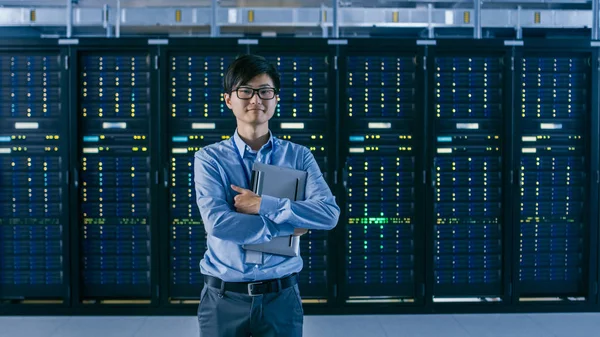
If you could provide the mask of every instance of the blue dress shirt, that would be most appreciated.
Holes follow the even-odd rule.
[[[340,210],[310,150],[306,147],[270,136],[269,140],[259,151],[252,151],[239,136],[236,130],[232,138],[205,147],[195,153],[194,167],[196,199],[207,234],[207,250],[200,264],[202,274],[214,276],[228,282],[244,282],[280,278],[301,270],[303,265],[302,257],[290,257],[263,253],[263,264],[253,264],[245,263],[246,252],[240,245],[266,243],[274,237],[292,235],[295,228],[304,228],[312,230],[329,230],[335,227],[339,218]],[[251,169],[255,160],[268,164],[308,171],[304,201],[292,201],[286,198],[263,196],[258,215],[250,215],[236,212],[233,199],[238,193],[231,189],[230,184],[249,189]],[[243,158],[243,167],[240,159]]]

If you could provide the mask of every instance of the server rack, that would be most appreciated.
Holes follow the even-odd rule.
[[[507,155],[506,120],[510,115],[511,109],[507,95],[510,91],[510,65],[506,49],[499,41],[478,43],[466,50],[444,42],[437,46],[429,57],[428,73],[430,84],[428,91],[430,106],[430,135],[427,139],[430,143],[431,159],[429,168],[432,191],[428,212],[431,216],[428,239],[431,266],[428,270],[432,286],[431,292],[434,302],[444,298],[469,297],[474,299],[485,298],[498,298],[504,296],[504,275],[509,264],[505,264],[505,234],[510,224],[510,212],[506,210],[508,189],[506,183],[505,164],[509,159]]]
[[[586,162],[585,172],[585,188],[583,205],[585,222],[580,239],[583,246],[581,260],[578,262],[582,270],[581,281],[565,285],[565,288],[555,287],[568,290],[560,293],[547,291],[552,287],[542,279],[535,281],[540,283],[526,283],[519,280],[521,270],[535,276],[536,265],[524,264],[519,260],[521,253],[521,234],[534,234],[525,237],[525,244],[535,244],[535,234],[545,233],[538,228],[523,227],[524,229],[516,226],[512,229],[512,224],[519,224],[521,216],[520,203],[522,198],[529,206],[532,200],[531,195],[526,193],[522,197],[520,189],[521,187],[520,165],[522,159],[524,163],[531,153],[522,153],[523,148],[533,148],[522,144],[534,143],[530,141],[534,133],[537,141],[537,136],[551,136],[550,140],[557,136],[562,136],[563,129],[543,129],[551,132],[547,134],[536,134],[539,131],[542,122],[547,124],[559,124],[563,122],[559,117],[551,117],[540,122],[537,116],[528,119],[521,116],[523,102],[521,96],[522,85],[525,83],[528,96],[533,82],[535,88],[536,81],[526,77],[530,82],[527,82],[521,77],[524,73],[519,73],[515,76],[517,80],[510,86],[515,92],[513,94],[517,100],[513,106],[515,126],[505,115],[503,148],[511,150],[503,152],[503,194],[512,191],[510,196],[514,201],[510,207],[505,207],[504,211],[505,218],[511,217],[513,220],[510,226],[506,226],[502,230],[504,239],[502,242],[503,247],[503,288],[504,295],[512,290],[512,302],[503,301],[504,303],[490,307],[488,304],[476,308],[477,311],[514,312],[520,310],[563,311],[597,310],[597,291],[595,290],[598,280],[598,210],[593,206],[598,204],[598,131],[599,131],[597,93],[598,92],[598,51],[589,48],[589,40],[583,44],[568,42],[553,41],[552,49],[544,43],[537,43],[535,41],[525,41],[525,47],[506,48],[514,49],[514,67],[516,71],[521,71],[523,64],[520,62],[528,57],[573,58],[574,56],[583,56],[590,64],[586,66],[589,76],[587,89],[593,93],[587,93],[589,99],[583,100],[588,104],[585,123],[577,120],[582,118],[575,118],[565,121],[563,125],[579,122],[579,125],[584,124],[583,132],[579,133],[583,141],[587,132],[588,137],[583,144],[586,147],[586,154],[582,156]],[[38,291],[30,291],[32,288],[27,288],[30,296],[16,295],[5,296],[10,288],[0,286],[0,297],[2,297],[2,304],[0,304],[0,312],[11,314],[13,313],[47,314],[50,313],[62,314],[96,313],[115,313],[119,310],[116,306],[111,306],[108,312],[105,306],[95,309],[85,306],[86,310],[77,304],[83,300],[86,304],[99,300],[101,301],[108,297],[86,297],[80,290],[83,265],[79,258],[81,248],[79,245],[83,234],[83,228],[79,227],[79,210],[78,211],[80,186],[74,186],[76,181],[80,184],[78,168],[80,164],[80,143],[83,140],[83,134],[80,134],[78,126],[80,117],[78,116],[77,107],[80,103],[77,90],[78,76],[78,55],[86,54],[88,50],[91,54],[101,51],[113,50],[126,50],[127,52],[145,50],[150,54],[151,73],[151,93],[160,93],[165,91],[169,82],[161,80],[167,77],[167,51],[173,48],[175,53],[185,48],[190,50],[188,41],[176,42],[171,38],[169,45],[157,48],[158,52],[148,46],[146,40],[124,41],[123,40],[111,40],[110,42],[91,41],[81,40],[76,47],[56,47],[56,41],[41,43],[30,53],[35,54],[49,51],[60,55],[61,77],[61,88],[67,88],[61,93],[61,110],[71,107],[72,113],[68,115],[70,122],[59,123],[58,130],[67,129],[59,134],[60,143],[69,146],[70,152],[59,156],[69,163],[61,178],[63,184],[70,183],[70,196],[62,195],[69,200],[63,204],[63,210],[66,214],[71,214],[71,218],[63,223],[70,223],[70,228],[63,226],[61,236],[65,256],[67,256],[66,265],[63,266],[63,284],[58,287],[60,296],[51,296],[51,299],[57,299],[68,307],[58,308],[54,304],[47,305],[20,305],[7,304],[27,299],[45,299],[49,297],[37,296]],[[150,207],[159,211],[156,213],[158,215],[152,219],[159,219],[158,221],[151,222],[151,249],[154,255],[151,256],[151,264],[153,268],[150,275],[158,276],[160,266],[161,289],[169,288],[168,280],[171,276],[168,271],[168,256],[162,252],[169,252],[172,247],[167,239],[171,233],[171,228],[165,227],[167,212],[164,211],[170,197],[162,187],[166,180],[167,183],[171,173],[151,169],[151,189],[156,187],[153,186],[159,180],[161,189],[158,193],[152,192],[151,204],[156,207]],[[456,303],[445,306],[434,304],[433,306],[410,306],[403,309],[397,306],[368,305],[368,306],[352,305],[351,307],[343,303],[347,299],[348,288],[344,282],[346,275],[343,269],[330,269],[329,277],[332,273],[340,272],[330,285],[337,283],[343,286],[339,292],[333,292],[334,298],[343,298],[336,306],[325,309],[331,312],[343,313],[343,312],[365,313],[365,310],[388,313],[406,311],[427,313],[432,311],[451,311],[451,312],[473,311],[475,307]],[[151,114],[157,118],[153,119],[150,127],[151,143],[155,145],[152,146],[152,160],[158,160],[159,163],[155,167],[168,169],[170,164],[168,157],[170,149],[167,149],[168,142],[172,142],[172,136],[163,131],[171,126],[165,122],[169,118],[169,107],[164,99],[158,108],[159,104],[152,104]],[[400,51],[412,50],[411,48],[416,48],[413,43],[407,43],[407,47],[397,41],[387,41],[381,49],[373,49],[373,44],[380,44],[372,40],[362,42],[350,39],[348,48],[341,46],[342,54],[329,50],[330,55],[339,56],[338,69],[341,77],[347,74],[346,50],[361,55],[372,54],[377,55],[380,50],[387,55]],[[426,279],[420,275],[433,275],[433,221],[427,221],[427,244],[431,246],[426,250],[430,255],[423,259],[424,254],[419,254],[424,248],[415,248],[415,264],[423,270],[415,271],[416,278]],[[422,64],[419,64],[421,57],[427,55],[430,64],[434,56],[448,51],[445,43],[450,41],[437,41],[437,45],[424,48],[430,53],[422,52],[417,48],[417,79],[422,76],[423,80],[418,80],[417,88],[427,88],[428,77],[419,74]],[[418,125],[416,134],[421,134],[421,140],[416,142],[422,147],[417,152],[426,152],[428,153],[428,158],[432,160],[434,154],[427,152],[426,146],[435,145],[437,135],[428,135],[428,132],[438,130],[434,128],[422,127],[425,125],[425,117],[415,123]],[[137,308],[145,313],[193,313],[192,308],[169,308],[162,306],[165,302],[161,301],[161,307],[155,308],[148,306],[147,298],[138,302],[143,305]],[[531,251],[524,250],[525,261],[545,258],[550,263],[546,265],[556,268],[551,262],[557,260],[550,249],[539,254],[530,254]],[[214,40],[208,42],[198,41],[198,49],[211,50],[214,53],[221,55],[224,47]],[[556,78],[558,81],[565,74],[558,70],[555,73],[554,68],[533,74],[541,78]],[[554,304],[535,302],[525,307],[522,300],[536,300],[538,297],[558,298],[559,300]],[[570,240],[570,235],[550,236],[558,231],[550,229],[548,240],[550,248],[553,242]],[[585,297],[587,306],[563,306],[567,299]],[[429,168],[423,164],[425,159],[415,161],[416,181],[421,179],[419,174],[422,170],[429,172]],[[424,228],[416,227],[415,245],[425,242]],[[423,188],[416,188],[416,200],[417,218],[425,213],[420,211],[419,200],[425,200],[419,194]],[[428,99],[417,90],[417,105],[423,104],[421,111],[428,111],[423,103],[428,103]],[[189,296],[181,296],[181,293],[173,298],[179,297],[179,299],[196,298],[201,288],[190,287],[195,292]],[[152,298],[158,297],[158,285],[152,280]],[[334,152],[339,151],[340,146],[342,148],[343,159],[349,150],[343,150],[343,141],[338,142]],[[532,109],[537,112],[537,105],[533,102],[533,108],[531,106],[532,102],[525,100],[526,109]],[[343,209],[347,199],[343,195],[338,195],[338,201]],[[350,123],[342,117],[342,130],[349,130]],[[237,46],[232,49],[250,51],[246,46],[239,46],[236,39],[234,44]],[[537,120],[538,128],[526,128],[525,125]],[[170,298],[169,291],[161,291],[161,299]],[[153,103],[160,99],[160,96],[167,96],[167,95],[152,94]],[[429,294],[435,296],[433,284],[428,284]],[[272,47],[275,54],[278,48],[276,40],[272,40]],[[415,285],[415,292],[417,294],[417,301],[421,298],[419,296],[419,283]],[[157,243],[161,243],[161,254],[157,257]],[[328,256],[328,263],[336,265],[332,260],[335,255]],[[0,241],[0,249],[4,249],[7,241]],[[345,229],[346,224],[341,222],[337,230]],[[483,294],[464,293],[464,296],[479,296]],[[515,144],[510,144],[510,136],[515,135]],[[132,299],[131,297],[110,296],[110,298]],[[343,105],[349,102],[342,96],[340,101]],[[343,162],[335,166],[340,171],[343,167]],[[461,297],[461,294],[446,294],[446,296]],[[353,297],[352,300],[362,301],[364,297]],[[565,144],[551,144],[551,147],[557,148]],[[350,140],[350,130],[343,137]],[[567,256],[562,268],[570,261]],[[511,151],[514,152],[514,160],[511,163]],[[339,260],[344,258],[341,254],[335,257]],[[461,42],[451,41],[459,47]],[[433,71],[431,66],[427,66],[427,71]],[[344,254],[346,247],[339,247]],[[10,126],[10,123],[0,123],[4,126]],[[43,294],[55,294],[54,290]],[[30,238],[38,237],[32,232]],[[560,105],[560,100],[551,102]],[[68,260],[69,251],[73,260]],[[31,266],[23,262],[20,266]],[[348,233],[345,231],[341,234],[345,237]],[[69,301],[70,294],[73,295],[73,300]],[[1,117],[2,122],[6,120],[4,115]],[[160,135],[160,140],[156,146],[157,138]],[[9,51],[12,53],[17,51],[15,48]],[[125,301],[126,303],[135,303],[135,301]],[[468,42],[472,46],[474,42],[470,40]],[[504,64],[505,69],[509,67],[507,63]],[[554,90],[554,86],[545,88]],[[582,143],[575,143],[576,148]],[[9,234],[14,238],[14,231]],[[427,185],[431,183],[430,179],[427,180]],[[263,40],[259,40],[259,48]],[[554,188],[562,188],[554,184]],[[434,279],[428,277],[427,282]],[[560,113],[568,110],[558,110]],[[525,184],[526,187],[531,187],[532,185]],[[44,303],[54,303],[52,300]],[[513,215],[506,216],[506,212]],[[73,305],[68,308],[69,302]],[[570,83],[557,81],[557,83]],[[62,193],[67,193],[65,188]],[[4,77],[3,81],[9,81]],[[59,145],[59,153],[62,145]],[[564,272],[562,275],[570,275]],[[377,293],[373,297],[381,295]],[[23,48],[19,47],[20,53]],[[557,275],[548,273],[546,275]],[[506,198],[503,199],[506,205]],[[120,311],[127,314],[127,311]],[[560,92],[560,86],[557,87]]]
[[[0,83],[0,182],[0,301],[14,301],[33,300],[66,305],[70,305],[69,282],[69,240],[68,163],[69,159],[68,144],[69,139],[68,125],[62,122],[67,118],[68,108],[66,97],[68,93],[64,54],[54,44],[40,43],[35,48],[26,42],[18,46],[4,48],[0,52],[0,70],[3,75]]]
[[[597,107],[592,106],[592,54],[587,47],[571,43],[558,50],[531,44],[517,51],[515,65],[517,73],[515,86],[515,170],[519,187],[518,197],[514,205],[514,222],[516,226],[515,249],[515,272],[514,277],[515,301],[522,301],[541,297],[590,299],[593,294],[593,278],[597,266],[592,265],[592,234],[597,233],[597,194],[592,173],[597,171],[597,153],[592,153],[590,149],[597,148],[598,134],[592,134],[592,121],[597,122]]]
[[[157,221],[157,182],[156,156],[153,152],[158,139],[155,131],[157,66],[155,53],[145,40],[122,40],[107,46],[87,41],[71,48],[71,62],[72,120],[76,128],[72,134],[72,170],[74,178],[73,197],[77,206],[72,218],[73,257],[73,292],[76,305],[84,304],[126,304],[145,305],[157,303],[159,267],[157,261],[158,250]]]
[[[333,59],[326,40],[314,41],[307,43],[299,43],[295,41],[281,39],[277,41],[261,40],[258,44],[249,46],[249,52],[263,56],[277,67],[281,77],[281,87],[278,106],[269,126],[275,136],[307,147],[311,151],[332,191],[336,191],[333,184],[335,161],[335,89],[334,84],[335,72]],[[304,266],[299,279],[299,288],[304,303],[331,303],[335,282],[334,272],[335,266],[333,238],[334,232],[309,230],[300,240],[301,250]],[[291,47],[282,50],[281,44]]]
[[[161,134],[168,136],[161,141],[165,149],[160,160],[164,172],[162,194],[168,196],[163,204],[168,205],[167,217],[161,217],[161,223],[169,224],[161,229],[162,237],[168,238],[166,248],[161,255],[169,258],[166,262],[163,258],[163,285],[166,280],[166,301],[175,304],[183,304],[187,300],[199,300],[201,290],[204,282],[200,273],[199,264],[206,250],[206,232],[196,202],[194,186],[194,153],[203,147],[230,138],[234,133],[236,126],[235,118],[225,103],[223,95],[223,77],[230,63],[240,54],[244,52],[245,46],[238,43],[238,39],[221,39],[220,41],[208,40],[203,43],[198,43],[198,48],[189,48],[189,42],[183,40],[175,41],[162,49],[164,56],[161,68],[166,79],[165,84],[163,111],[160,117],[163,125]]]
[[[375,50],[372,43],[352,40],[343,50],[340,69],[340,118],[341,122],[340,143],[340,163],[344,171],[342,203],[343,209],[340,225],[344,230],[344,242],[343,261],[345,268],[341,283],[342,291],[340,295],[345,302],[391,301],[422,302],[424,294],[424,242],[423,184],[421,177],[423,170],[423,115],[422,111],[423,55],[413,41],[378,43]]]

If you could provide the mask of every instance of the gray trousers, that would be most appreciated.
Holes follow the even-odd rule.
[[[303,317],[303,309],[297,284],[277,292],[252,297],[247,294],[226,291],[220,295],[220,289],[211,287],[205,284],[201,294],[200,303],[198,309],[198,317],[200,337],[273,337],[277,336],[294,337],[302,337]]]

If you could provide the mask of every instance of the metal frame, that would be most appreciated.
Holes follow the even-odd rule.
[[[335,148],[334,173],[334,184],[332,191],[340,208],[340,215],[336,227],[329,236],[331,240],[336,242],[331,247],[329,253],[339,258],[334,259],[330,259],[329,265],[335,265],[335,269],[331,269],[330,278],[335,286],[331,303],[337,307],[342,306],[343,302],[341,294],[343,281],[345,278],[345,268],[340,266],[340,256],[344,256],[345,250],[345,245],[341,243],[345,237],[344,224],[343,220],[346,212],[341,201],[345,199],[345,190],[343,184],[344,177],[342,167],[342,162],[340,150],[342,142],[341,135],[342,126],[341,115],[341,101],[342,93],[340,88],[341,82],[340,65],[342,61],[341,51],[344,47],[343,44],[347,42],[343,40],[330,40],[329,44],[333,43],[342,43],[342,45],[335,44],[331,52],[333,56],[333,61],[331,65],[330,73],[334,75],[330,82],[335,91],[332,98],[334,101],[332,105],[335,124],[334,143]]]
[[[591,82],[591,94],[592,98],[591,103],[592,112],[591,121],[591,154],[592,174],[595,174],[595,183],[593,176],[591,187],[593,185],[590,203],[591,212],[590,217],[591,228],[590,233],[590,241],[591,245],[590,258],[590,263],[591,267],[590,271],[591,283],[590,293],[594,298],[597,308],[600,304],[600,293],[598,289],[598,284],[600,281],[600,269],[599,265],[600,243],[600,209],[599,205],[600,199],[600,106],[600,48],[594,47],[592,51],[592,62],[591,67],[592,71]]]
[[[506,155],[503,159],[503,204],[506,205],[503,222],[504,230],[503,259],[505,271],[503,281],[506,292],[503,301],[512,305],[514,304],[513,289],[513,280],[516,273],[514,260],[516,259],[515,251],[518,240],[517,231],[515,228],[513,201],[519,197],[518,177],[513,168],[515,167],[515,141],[513,136],[515,128],[516,97],[515,50],[515,46],[508,47],[509,66],[509,70],[505,72],[504,86],[511,89],[509,93],[505,93],[504,108],[505,115],[504,128],[505,145],[503,150]]]
[[[158,88],[157,106],[158,115],[152,116],[156,119],[155,127],[158,137],[156,144],[157,154],[157,190],[158,194],[157,199],[157,205],[168,205],[169,197],[167,193],[168,175],[168,143],[166,138],[168,117],[167,119],[168,103],[160,92],[167,92],[167,86],[163,87],[163,84],[168,83],[167,67],[168,61],[166,50],[162,44],[155,47],[157,51],[156,60],[158,68],[158,78],[160,79],[157,84]],[[157,303],[159,307],[168,305],[169,273],[170,275],[169,259],[170,248],[168,243],[170,237],[167,212],[159,212],[157,220],[159,224],[157,234],[159,238],[158,256],[158,260],[161,271],[165,269],[169,271],[159,273],[158,285],[159,289],[158,299]]]
[[[591,144],[590,148],[591,152],[591,177],[590,185],[591,191],[590,195],[589,216],[590,225],[589,248],[589,263],[590,267],[589,276],[589,285],[588,292],[590,296],[589,302],[598,306],[600,303],[600,295],[598,289],[598,284],[600,281],[600,269],[599,265],[600,243],[600,207],[598,207],[600,200],[600,99],[600,52],[597,48],[593,48],[591,52],[591,99],[590,138]]]
[[[69,210],[71,225],[68,231],[71,258],[70,277],[65,277],[72,298],[63,305],[49,305],[0,303],[0,315],[129,315],[133,312],[137,315],[193,315],[196,309],[196,304],[170,304],[168,300],[169,288],[168,251],[170,247],[166,214],[157,209],[151,225],[152,241],[152,284],[161,288],[160,294],[153,293],[151,305],[82,305],[80,290],[80,231],[78,206],[78,189],[73,185],[79,165],[79,146],[77,82],[78,56],[80,52],[91,50],[146,50],[158,60],[159,69],[153,71],[152,80],[155,84],[152,92],[164,92],[165,88],[160,87],[165,77],[168,53],[176,51],[191,51],[218,53],[224,50],[254,52],[265,50],[276,50],[282,41],[287,41],[283,45],[288,49],[290,41],[258,39],[258,46],[236,45],[237,40],[191,39],[169,39],[168,45],[148,46],[148,40],[110,39],[106,40],[83,40],[73,45],[68,41],[44,40],[40,41],[22,40],[4,41],[4,50],[60,49],[69,62],[68,78],[69,96],[64,98],[62,106],[70,112],[68,127],[71,139],[77,140],[70,143],[69,158],[71,169],[69,192]],[[431,203],[431,190],[426,203],[417,208],[420,218],[428,217],[424,227],[416,228],[415,237],[422,245],[418,250],[425,254],[414,263],[421,266],[420,279],[426,291],[414,304],[400,305],[393,303],[371,303],[347,305],[344,301],[344,288],[328,289],[332,299],[329,305],[305,304],[305,314],[383,314],[430,313],[565,312],[600,311],[597,288],[600,233],[598,229],[598,220],[599,182],[594,180],[599,173],[600,122],[598,102],[600,63],[598,48],[590,49],[589,41],[581,42],[553,40],[551,49],[585,52],[592,56],[592,111],[590,131],[591,170],[596,176],[591,177],[589,227],[588,277],[586,291],[589,296],[588,301],[577,303],[560,302],[552,303],[518,303],[518,291],[511,292],[510,282],[514,275],[516,247],[513,243],[518,231],[510,231],[511,225],[504,228],[504,253],[511,251],[512,266],[507,266],[505,254],[503,303],[433,303],[431,299],[432,281],[431,266],[427,262],[431,257],[431,212],[427,212]],[[337,152],[343,147],[344,124],[341,111],[344,85],[339,74],[346,70],[344,59],[348,55],[383,52],[392,55],[413,50],[417,58],[426,57],[429,64],[437,51],[452,50],[461,47],[457,41],[427,41],[425,46],[416,46],[415,40],[370,40],[354,39],[346,42],[334,42],[326,47],[330,60],[337,60],[337,69],[331,83],[336,85],[336,93],[332,98],[337,131],[335,146]],[[158,173],[158,186],[153,186],[152,205],[164,205],[166,194],[162,183],[167,177],[164,170],[167,166],[167,117],[165,113],[167,103],[160,94],[153,98],[151,137],[153,162],[152,173]],[[467,40],[459,43],[468,43],[470,48],[492,48],[505,51],[507,60],[520,54],[520,49],[550,50],[546,41],[525,41],[525,47],[499,46],[499,42]],[[418,121],[421,137],[414,140],[422,147],[416,154],[422,164],[415,171],[429,171],[431,152],[429,119],[424,117]],[[339,240],[339,245],[330,249],[330,265],[344,263],[344,213],[336,231],[330,233],[330,240]],[[340,151],[331,166],[338,183],[332,186],[339,200],[344,200],[341,183],[344,152]],[[425,72],[426,76],[420,75],[419,85],[423,90],[419,100],[425,112],[432,110],[427,105],[430,72]],[[330,281],[341,284],[345,277],[345,268],[330,269]],[[518,192],[516,186],[506,187],[509,175],[505,173],[503,188],[514,199]],[[514,117],[505,121],[505,137],[509,136],[515,128]],[[299,44],[286,52],[302,51],[313,40],[308,40],[307,44]],[[514,152],[503,168],[515,167]],[[513,149],[516,144],[508,137],[504,149]],[[516,104],[512,95],[506,100],[512,100],[512,109]],[[514,87],[515,76],[511,75],[510,80]],[[325,46],[322,42],[319,47],[313,46],[314,50]],[[505,214],[510,213],[514,207],[505,210]]]
[[[433,124],[430,118],[433,104],[428,98],[432,93],[428,92],[433,85],[433,72],[427,70],[432,68],[435,50],[436,40],[425,40],[423,48],[422,67],[423,71],[421,88],[423,92],[421,101],[423,105],[422,116],[422,137],[420,141],[423,145],[421,161],[423,188],[421,192],[421,198],[425,201],[421,209],[423,214],[421,218],[424,229],[421,237],[424,242],[423,260],[422,261],[425,271],[424,280],[425,288],[423,292],[425,306],[430,309],[434,308],[433,298],[434,286],[433,252],[434,250],[433,239],[434,235],[432,223],[434,223],[433,210],[434,193],[431,184],[434,178],[434,173],[431,168],[433,163],[432,159],[433,151],[433,146],[428,140],[432,138]],[[433,34],[433,30],[430,30],[430,38]]]
[[[560,9],[524,9],[507,4],[502,8],[483,8],[482,0],[475,1],[472,8],[446,8],[430,4],[426,7],[400,8],[340,7],[337,0],[328,7],[300,7],[296,8],[266,7],[237,7],[231,8],[219,7],[217,2],[213,0],[210,7],[125,7],[117,0],[117,6],[76,7],[68,0],[64,7],[47,7],[41,6],[0,8],[0,27],[26,27],[53,28],[47,34],[56,35],[56,28],[61,28],[59,35],[67,38],[92,34],[97,36],[120,37],[122,33],[140,36],[150,32],[175,36],[206,36],[243,35],[250,31],[257,32],[277,33],[328,37],[352,36],[357,33],[363,35],[374,29],[410,30],[415,28],[428,30],[430,39],[438,29],[467,28],[470,36],[480,40],[483,30],[512,29],[519,35],[522,29],[559,28],[591,29],[592,39],[598,39],[598,0],[592,0],[592,9],[581,9],[581,4],[572,4],[571,8],[566,0]],[[40,33],[33,30],[32,35]]]
[[[79,197],[79,149],[78,147],[79,141],[70,141],[69,145],[70,155],[69,166],[70,178],[70,201],[69,205],[70,217],[70,221],[69,225],[70,231],[70,254],[71,272],[70,279],[71,301],[70,305],[74,308],[79,301],[80,287],[79,281],[81,274],[80,268],[81,264],[80,244]],[[78,124],[79,126],[77,111],[77,91],[73,92],[73,84],[78,82],[77,74],[78,62],[75,49],[69,45],[64,48],[69,69],[67,99],[68,105],[68,113],[69,137],[76,140],[80,139]]]

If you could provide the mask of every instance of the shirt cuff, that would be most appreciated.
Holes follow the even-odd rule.
[[[277,235],[278,237],[281,236],[289,236],[293,234],[295,230],[293,226],[287,223],[285,223],[278,225],[278,227],[279,231]]]
[[[275,197],[264,195],[261,198],[261,202],[259,210],[259,215],[267,216],[277,212],[278,208],[279,200],[280,199]]]

